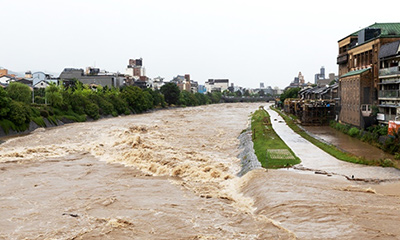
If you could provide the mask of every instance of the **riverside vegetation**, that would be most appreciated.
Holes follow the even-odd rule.
[[[355,163],[367,165],[379,166],[386,167],[394,167],[400,169],[400,165],[399,161],[393,161],[390,159],[383,159],[369,160],[362,157],[359,157],[347,152],[344,152],[334,146],[320,141],[311,136],[305,131],[296,124],[294,116],[289,116],[284,113],[278,109],[271,107],[274,111],[278,112],[292,130],[313,144],[334,157],[340,160]],[[378,142],[379,137],[387,134],[387,127],[381,127],[377,126],[369,128],[369,131],[362,134],[359,133],[363,132],[356,128],[350,126],[337,123],[333,121],[330,125],[334,128],[347,134],[354,137],[358,135],[361,140],[371,143],[374,142]],[[383,146],[387,146],[387,148],[394,145],[399,145],[394,143],[397,140],[387,140]],[[386,148],[381,148],[384,150]]]
[[[254,145],[254,150],[256,155],[258,159],[261,163],[264,168],[277,168],[288,167],[300,163],[300,160],[285,143],[276,133],[272,127],[269,114],[266,110],[261,107],[252,114],[251,123],[252,136]]]
[[[160,91],[149,89],[141,89],[135,86],[128,86],[120,88],[111,88],[98,86],[94,89],[76,80],[73,84],[65,85],[61,82],[58,86],[52,84],[45,89],[35,89],[34,92],[26,85],[16,82],[11,82],[6,89],[0,88],[0,125],[5,134],[9,134],[10,130],[17,132],[22,132],[28,130],[32,121],[41,127],[45,127],[49,125],[57,125],[61,122],[83,122],[91,119],[96,120],[102,117],[109,116],[128,115],[134,113],[141,113],[156,108],[164,108],[168,106],[194,106],[221,102],[221,93],[207,93],[209,94],[192,93],[185,91],[180,91],[177,85],[172,83],[168,83],[161,87]],[[35,103],[31,102],[33,98]]]

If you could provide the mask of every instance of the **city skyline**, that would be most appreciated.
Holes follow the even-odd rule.
[[[0,56],[0,66],[19,72],[38,70],[59,74],[65,67],[82,68],[95,65],[99,68],[114,72],[124,73],[129,58],[143,58],[143,64],[149,77],[163,76],[167,82],[177,75],[190,74],[193,79],[202,83],[212,78],[227,78],[236,85],[252,88],[257,88],[262,81],[267,86],[285,88],[300,72],[305,76],[305,81],[313,83],[315,74],[319,72],[321,66],[325,66],[326,74],[339,72],[336,64],[338,40],[375,22],[397,22],[395,8],[378,11],[374,14],[364,14],[349,22],[349,17],[343,6],[356,9],[360,12],[370,12],[375,10],[361,1],[346,2],[340,1],[319,4],[313,1],[290,1],[274,3],[273,7],[263,1],[190,1],[175,0],[166,2],[158,0],[140,1],[79,1],[58,2],[43,0],[33,2],[32,1],[2,1],[3,19],[8,19],[2,30],[9,36],[2,39],[2,52]]]

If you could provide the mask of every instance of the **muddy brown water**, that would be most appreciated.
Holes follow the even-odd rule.
[[[238,134],[247,126],[249,113],[259,108],[260,103],[239,103],[235,104],[223,104],[159,111],[152,113],[101,120],[96,122],[71,124],[51,129],[39,129],[31,134],[10,139],[0,145],[0,229],[0,239],[327,239],[400,239],[400,230],[396,227],[400,222],[400,193],[395,191],[399,186],[397,181],[380,184],[369,184],[349,181],[341,175],[317,175],[310,171],[288,170],[253,170],[240,178],[236,175],[240,169]],[[383,177],[395,177],[396,173],[381,171]],[[373,174],[380,174],[380,169],[373,169]],[[334,167],[340,170],[340,162]]]
[[[340,148],[357,156],[361,156],[365,158],[370,160],[389,159],[393,159],[393,155],[387,153],[378,148],[371,145],[362,141],[351,137],[347,135],[328,126],[305,126],[304,128],[311,133],[327,142]]]

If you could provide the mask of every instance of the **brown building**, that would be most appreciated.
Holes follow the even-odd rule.
[[[0,77],[3,76],[8,75],[8,70],[6,69],[0,69]]]
[[[379,64],[380,65],[378,54],[381,46],[387,43],[395,41],[400,39],[400,23],[375,23],[366,28],[353,33],[346,37],[338,41],[339,49],[339,54],[337,60],[339,67],[339,81],[340,103],[341,107],[339,115],[339,121],[359,127],[364,128],[369,126],[373,121],[370,116],[372,105],[378,105]]]
[[[15,78],[17,76],[14,74],[8,74],[8,69],[0,69],[0,77],[5,76],[7,76]]]
[[[371,68],[364,69],[350,72],[343,75],[340,80],[341,92],[341,100],[340,121],[349,124],[360,127],[365,127],[368,123],[369,119],[365,119],[365,117],[368,117],[371,112],[371,106],[372,100],[371,96],[373,87],[372,74]]]

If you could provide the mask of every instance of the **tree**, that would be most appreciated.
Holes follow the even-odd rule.
[[[10,106],[10,110],[8,118],[16,125],[19,126],[24,124],[25,123],[29,122],[30,118],[29,117],[29,110],[27,106],[22,102],[16,101],[11,101]]]
[[[170,105],[173,104],[177,104],[180,96],[180,91],[177,85],[173,83],[167,83],[161,87],[160,90],[161,92],[164,96],[165,101]]]
[[[125,88],[124,88],[122,92],[122,97],[127,103],[132,112],[136,113],[140,113],[144,111],[152,108],[153,104],[153,99],[150,93],[148,92],[144,92],[143,90],[136,86],[129,86]]]
[[[61,89],[58,87],[53,83],[52,83],[46,88],[45,92],[45,96],[49,104],[54,107],[58,107],[62,106],[63,102],[63,98],[61,93]]]
[[[18,82],[11,82],[7,88],[8,96],[12,99],[16,101],[17,101],[29,104],[31,101],[32,96],[32,92],[30,88],[26,85]]]
[[[10,110],[10,106],[11,98],[9,98],[6,91],[1,87],[0,88],[0,118],[5,117],[8,113]]]
[[[286,90],[285,89],[284,93],[281,94],[280,99],[283,103],[286,98],[296,98],[298,97],[298,93],[300,90],[300,88],[290,88]]]

